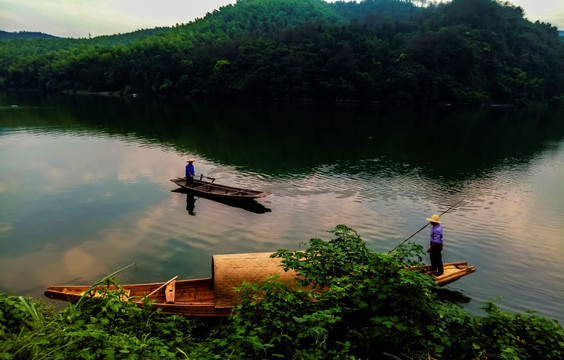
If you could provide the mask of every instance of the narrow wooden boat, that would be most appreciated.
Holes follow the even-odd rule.
[[[142,284],[119,285],[125,292],[126,300],[134,302],[142,307],[144,295],[154,300],[153,307],[160,308],[166,313],[188,316],[209,317],[229,316],[238,297],[233,287],[240,285],[243,281],[258,282],[268,276],[278,275],[279,280],[291,280],[297,275],[292,271],[285,272],[279,259],[270,258],[271,253],[249,253],[243,254],[212,255],[212,277],[192,280],[178,280],[174,278],[166,282]],[[87,294],[86,292],[91,286],[84,285],[82,286],[50,286],[45,290],[44,295],[49,298],[77,303],[82,296],[96,297],[99,287]],[[116,288],[110,285],[110,289]]]
[[[443,274],[439,276],[435,276],[433,271],[431,269],[431,265],[426,265],[419,269],[420,271],[428,274],[434,277],[437,284],[443,286],[451,283],[467,275],[476,271],[475,266],[468,266],[468,262],[454,262],[450,263],[443,263],[444,270]]]
[[[203,278],[201,279],[185,280],[173,281],[167,284],[164,282],[141,284],[132,284],[119,286],[124,290],[128,301],[132,301],[141,307],[143,304],[144,295],[146,295],[152,300],[154,300],[153,307],[162,309],[165,313],[189,316],[228,316],[231,312],[231,308],[216,308],[214,305],[214,299],[213,282],[211,278]],[[82,296],[87,295],[94,297],[99,296],[98,290],[102,287],[97,287],[88,294],[85,293],[91,286],[49,286],[43,294],[48,298],[76,303]],[[109,290],[115,290],[115,286],[109,286]],[[157,292],[149,296],[155,289]]]
[[[203,175],[201,175],[199,179],[194,179],[191,187],[187,185],[185,178],[179,178],[171,179],[171,181],[186,190],[205,197],[212,197],[224,199],[239,200],[246,200],[260,198],[270,195],[270,192],[239,188],[225,185],[215,184],[213,177],[211,182],[203,180]]]
[[[233,289],[244,281],[251,282],[258,282],[268,276],[278,275],[279,281],[286,281],[294,279],[297,275],[294,271],[284,271],[279,258],[270,258],[271,253],[249,253],[245,254],[212,255],[212,277],[192,280],[176,280],[176,277],[166,282],[123,285],[119,286],[125,291],[124,300],[133,302],[142,307],[144,296],[154,300],[153,307],[162,309],[165,313],[188,316],[209,317],[220,317],[229,315],[237,300],[237,293]],[[98,287],[87,293],[91,286],[49,286],[44,293],[48,298],[76,303],[83,296],[99,297]],[[468,266],[466,262],[444,263],[444,274],[434,279],[441,287],[475,271],[475,266]],[[417,270],[431,274],[430,265],[416,268]],[[110,285],[110,289],[116,288]]]

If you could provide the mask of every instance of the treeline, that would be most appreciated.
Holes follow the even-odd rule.
[[[45,39],[57,39],[58,37],[40,32],[31,32],[27,31],[13,32],[9,32],[0,30],[0,41],[2,40],[25,39],[34,39],[38,38]]]
[[[113,91],[153,95],[221,98],[346,100],[404,102],[506,103],[525,104],[536,102],[564,103],[564,46],[555,27],[544,23],[532,23],[525,19],[521,8],[491,0],[454,0],[449,3],[420,7],[409,1],[393,0],[371,0],[329,3],[319,0],[239,0],[236,4],[226,6],[190,23],[155,30],[154,34],[144,32],[89,39],[17,40],[0,43],[0,88],[35,88],[50,91],[72,90]]]

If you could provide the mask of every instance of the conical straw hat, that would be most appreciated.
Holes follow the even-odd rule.
[[[426,218],[426,220],[434,223],[440,223],[440,220],[439,215],[438,215],[435,214],[430,217],[432,218]]]

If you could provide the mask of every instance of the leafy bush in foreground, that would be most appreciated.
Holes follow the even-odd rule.
[[[293,269],[302,277],[299,283],[281,282],[272,277],[255,284],[245,283],[239,287],[241,300],[226,324],[201,328],[191,320],[176,316],[166,316],[159,310],[153,312],[148,301],[142,309],[131,303],[120,301],[121,291],[105,291],[99,301],[85,301],[55,314],[39,304],[28,299],[0,293],[0,360],[19,359],[378,359],[520,359],[564,359],[564,330],[558,322],[530,314],[511,314],[500,310],[492,303],[486,303],[487,317],[470,316],[456,303],[446,298],[450,291],[438,288],[432,278],[407,268],[421,261],[422,246],[414,244],[406,244],[390,255],[370,251],[354,230],[340,224],[332,231],[337,238],[327,241],[312,239],[304,251],[279,250],[272,256],[281,258],[286,269]],[[115,284],[110,276],[99,283]]]
[[[236,308],[229,324],[216,330],[210,338],[207,351],[200,353],[198,357],[221,358],[227,353],[231,359],[373,359],[377,358],[416,359],[442,358],[447,359],[484,359],[498,357],[513,359],[563,359],[564,330],[557,322],[531,315],[510,315],[489,304],[487,310],[490,316],[483,318],[470,316],[458,304],[441,298],[441,293],[430,276],[406,269],[423,254],[421,245],[408,244],[389,256],[368,250],[356,232],[340,224],[333,232],[337,238],[326,242],[320,239],[312,239],[305,251],[280,250],[272,256],[281,258],[286,269],[294,269],[302,278],[299,287],[291,283],[282,283],[273,278],[254,284],[245,283],[240,288],[242,301]]]
[[[144,308],[137,307],[134,303],[119,301],[124,292],[103,290],[103,295],[99,300],[82,302],[81,306],[70,306],[57,314],[51,313],[40,314],[37,310],[36,303],[18,297],[0,294],[0,359],[170,359],[185,358],[185,351],[191,340],[191,332],[195,325],[188,319],[178,316],[166,316],[160,311],[152,311],[148,302]]]

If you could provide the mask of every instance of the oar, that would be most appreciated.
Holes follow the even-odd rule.
[[[412,238],[417,234],[427,227],[430,224],[428,223],[421,228],[413,234],[406,239],[400,243],[386,254],[389,254],[398,248],[398,247]],[[439,217],[443,215],[453,208],[465,199],[463,198],[456,203],[439,215]]]
[[[148,298],[156,293],[170,283],[178,278],[178,276],[176,276],[174,277],[156,289],[149,294],[147,295],[147,299]]]
[[[206,178],[212,180],[211,182],[213,183],[215,180],[216,179],[211,177],[205,176],[202,174],[200,176],[200,180],[201,182],[202,178]]]

